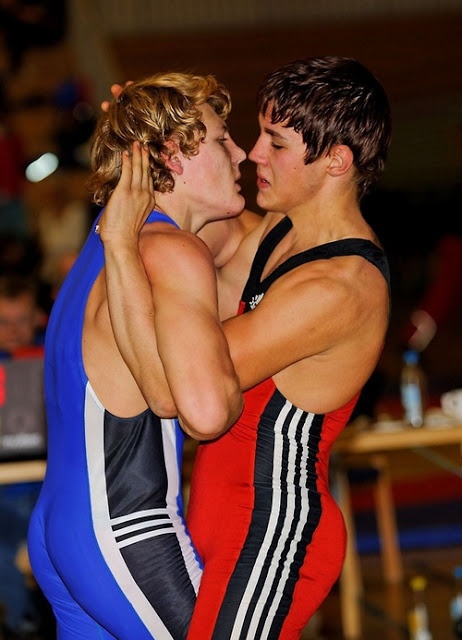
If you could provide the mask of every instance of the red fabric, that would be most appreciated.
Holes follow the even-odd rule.
[[[44,347],[41,345],[31,345],[22,347],[15,349],[11,356],[14,358],[21,358],[40,357],[44,355]]]
[[[22,144],[20,138],[16,135],[12,133],[5,133],[0,131],[0,200],[3,198],[13,199],[21,196],[24,186],[25,179],[24,176],[24,160]]]
[[[223,436],[217,440],[199,445],[192,476],[187,522],[194,543],[205,565],[197,600],[187,640],[207,640],[211,638],[221,604],[231,575],[245,543],[254,509],[255,464],[257,433],[259,429],[264,433],[266,426],[271,430],[273,425],[259,422],[263,413],[275,390],[274,381],[268,380],[245,393],[245,408],[239,421]],[[324,417],[316,460],[316,477],[310,479],[310,490],[319,494],[321,505],[319,520],[305,553],[291,602],[289,614],[285,617],[279,640],[297,640],[309,619],[320,606],[340,574],[345,552],[346,533],[342,515],[329,491],[328,466],[331,446],[346,425],[357,398],[343,408]]]
[[[455,501],[458,500],[462,501],[462,483],[460,478],[447,474],[430,474],[425,476],[421,476],[417,479],[395,482],[392,487],[393,502],[397,508],[413,505]],[[357,512],[372,511],[375,507],[375,502],[370,482],[357,485],[353,484],[351,490],[351,501],[353,510]]]
[[[439,240],[436,250],[436,268],[434,276],[416,309],[427,312],[436,323],[436,331],[447,321],[461,302],[462,298],[462,236],[454,234],[446,234]],[[417,329],[410,319],[403,330],[402,337],[403,344],[409,344]]]

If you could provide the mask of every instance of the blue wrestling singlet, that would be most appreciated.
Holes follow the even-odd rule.
[[[201,567],[184,524],[180,470],[184,436],[176,421],[160,419],[149,409],[131,418],[119,418],[109,413],[97,398],[85,373],[82,355],[82,335],[86,303],[93,285],[104,264],[103,242],[92,230],[64,284],[53,307],[46,335],[45,352],[45,391],[48,426],[48,457],[46,478],[29,527],[29,554],[34,575],[52,607],[57,620],[58,640],[183,640],[186,636],[201,576]],[[162,221],[175,225],[171,218],[153,210],[146,223]]]

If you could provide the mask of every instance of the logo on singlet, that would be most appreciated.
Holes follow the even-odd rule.
[[[251,299],[249,303],[249,307],[252,309],[254,309],[259,303],[264,296],[264,293],[259,293],[261,294],[254,295]]]

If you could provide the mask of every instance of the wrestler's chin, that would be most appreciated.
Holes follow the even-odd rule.
[[[228,212],[227,217],[231,218],[232,217],[236,217],[240,215],[244,209],[246,204],[245,199],[244,197],[239,194],[238,195],[237,199],[236,197],[236,202],[229,208]]]

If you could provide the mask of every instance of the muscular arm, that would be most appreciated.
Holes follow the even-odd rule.
[[[119,349],[147,402],[154,412],[164,417],[178,415],[183,427],[191,436],[201,439],[216,437],[236,420],[242,408],[242,398],[237,377],[230,359],[228,347],[218,318],[215,273],[210,253],[200,239],[164,223],[153,224],[141,231],[145,220],[153,205],[153,195],[142,167],[148,161],[143,151],[135,146],[132,161],[124,155],[122,177],[101,219],[101,235],[105,248],[107,293],[112,327]],[[125,211],[136,212],[128,229],[122,219]]]
[[[211,255],[206,246],[196,236],[168,228],[165,233],[152,232],[154,237],[142,236],[139,244],[151,286],[154,309],[154,322],[159,352],[177,411],[184,429],[192,436],[203,439],[216,437],[232,425],[238,417],[242,408],[242,399],[239,382],[230,358],[228,346],[217,312],[217,296],[215,272]],[[152,385],[148,377],[144,384]]]
[[[123,169],[119,183],[108,203],[99,223],[99,232],[104,245],[107,299],[112,329],[119,350],[123,358],[151,409],[160,417],[171,417],[176,415],[176,408],[167,383],[157,348],[152,301],[149,307],[138,306],[137,300],[151,300],[151,290],[138,249],[139,235],[145,220],[154,206],[154,194],[146,171],[143,171],[146,159],[137,145],[133,148],[133,172],[131,160],[125,153],[122,157]],[[129,228],[123,224],[123,217],[126,210],[137,212],[132,224]],[[148,326],[151,338],[147,344],[141,344],[137,338]],[[148,391],[140,382],[149,374],[153,381]],[[122,281],[126,286],[119,286]]]

